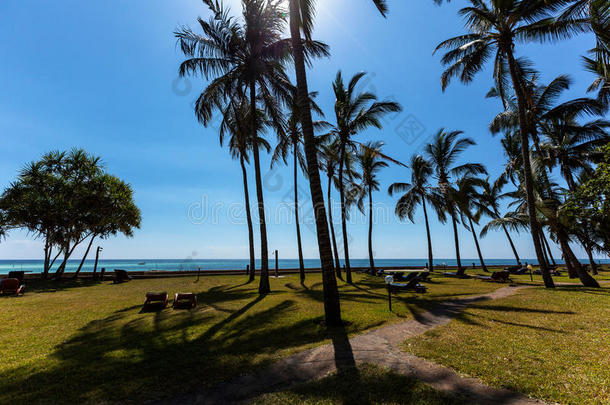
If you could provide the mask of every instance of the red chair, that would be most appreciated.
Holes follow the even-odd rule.
[[[0,286],[0,293],[3,294],[20,295],[24,293],[25,289],[25,285],[21,284],[20,283],[19,279],[13,278],[2,279]]]

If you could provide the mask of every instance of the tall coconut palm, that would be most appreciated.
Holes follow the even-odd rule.
[[[409,165],[411,172],[411,183],[393,183],[388,189],[389,196],[392,196],[397,193],[404,193],[399,199],[395,208],[395,214],[402,220],[408,218],[413,224],[415,211],[418,205],[421,204],[423,209],[426,229],[428,248],[428,259],[430,272],[434,270],[433,253],[428,214],[426,202],[428,202],[435,210],[442,223],[446,220],[444,211],[438,194],[436,194],[430,185],[429,181],[433,173],[433,169],[430,163],[420,155],[412,155]]]
[[[223,118],[219,131],[220,144],[223,145],[225,136],[230,135],[229,144],[230,152],[232,157],[239,160],[242,173],[242,180],[244,189],[245,207],[248,230],[250,266],[249,278],[252,283],[255,277],[255,254],[253,225],[250,204],[248,181],[248,175],[246,165],[250,163],[249,155],[252,150],[252,143],[256,142],[268,152],[271,149],[269,143],[259,135],[253,140],[249,123],[250,109],[250,103],[246,98],[240,101],[232,100],[225,108],[222,114]],[[258,119],[262,122],[258,123],[259,133],[270,123],[265,120],[264,112],[258,111]]]
[[[605,120],[597,120],[583,124],[578,123],[571,114],[562,118],[545,121],[540,124],[544,142],[541,146],[551,159],[553,164],[559,167],[560,173],[565,180],[570,191],[574,191],[576,187],[575,177],[582,171],[592,175],[594,171],[591,160],[597,152],[599,147],[605,145],[610,141],[610,137],[605,129],[610,127],[610,122]]]
[[[195,103],[195,109],[198,120],[208,126],[214,111],[231,99],[248,97],[251,111],[257,111],[260,106],[270,118],[280,126],[281,117],[278,102],[288,100],[291,86],[282,64],[290,54],[290,44],[281,39],[284,22],[280,7],[276,2],[263,0],[243,0],[243,24],[231,17],[220,1],[204,0],[214,15],[209,21],[198,20],[204,35],[197,34],[188,27],[183,27],[176,32],[179,45],[187,59],[180,64],[179,75],[201,75],[211,81]],[[268,246],[260,161],[259,144],[253,141],[252,150],[255,172],[256,188],[261,245],[261,272],[259,294],[267,294],[270,290],[268,270]],[[251,134],[258,134],[256,114],[250,113]]]
[[[346,197],[344,183],[344,174],[345,160],[347,155],[356,151],[357,145],[353,138],[358,133],[370,127],[381,129],[381,118],[388,113],[401,111],[400,104],[389,101],[377,101],[377,97],[369,92],[357,92],[357,87],[360,80],[365,76],[364,72],[354,75],[346,86],[341,71],[339,71],[333,83],[333,88],[335,96],[335,109],[336,123],[331,132],[338,137],[340,150],[339,156],[338,179],[340,190],[340,198],[343,242],[346,271],[346,282],[352,282],[347,233],[347,216]]]
[[[320,168],[326,172],[328,182],[327,187],[328,219],[332,241],[332,247],[335,263],[336,276],[340,279],[342,279],[341,264],[339,257],[338,248],[334,226],[332,203],[332,195],[333,183],[336,187],[338,183],[336,175],[339,159],[339,140],[335,137],[327,137],[325,142],[320,143],[319,150]]]
[[[500,203],[505,196],[502,192],[502,190],[506,184],[506,181],[502,176],[491,184],[488,177],[481,185],[481,190],[478,201],[475,202],[477,209],[476,215],[479,217],[485,215],[493,219],[498,219],[501,217],[500,212]],[[510,245],[518,265],[522,265],[521,261],[513,241],[507,228],[503,223],[501,227]]]
[[[468,163],[456,165],[457,161],[460,156],[467,148],[476,144],[471,138],[459,138],[464,133],[461,131],[452,131],[448,132],[441,128],[434,136],[431,143],[426,146],[425,151],[432,167],[438,183],[438,193],[443,197],[444,209],[451,218],[454,233],[454,237],[458,270],[458,276],[463,276],[466,268],[462,267],[461,261],[457,223],[459,219],[459,214],[455,192],[452,186],[452,181],[458,177],[466,175],[486,174],[486,170],[481,164],[475,163]]]
[[[271,166],[276,165],[281,159],[286,165],[288,156],[292,153],[293,161],[293,168],[294,207],[299,263],[299,269],[301,282],[305,282],[305,271],[300,228],[298,190],[298,174],[299,168],[306,173],[307,169],[304,155],[302,147],[303,140],[298,101],[295,88],[289,102],[288,106],[289,110],[285,130],[279,134],[279,141],[275,149],[272,159]],[[313,92],[310,95],[310,104],[312,109],[321,116],[324,115],[322,109],[313,101],[318,94]]]
[[[379,171],[383,168],[388,167],[388,164],[380,155],[383,143],[378,141],[376,142],[369,142],[361,147],[357,156],[358,161],[361,172],[360,195],[358,203],[359,207],[363,209],[363,199],[368,196],[368,215],[369,219],[368,240],[369,264],[371,273],[376,274],[375,270],[372,235],[373,235],[373,191],[379,191],[379,183],[377,177]]]
[[[455,194],[457,203],[464,227],[471,232],[483,271],[489,272],[485,263],[476,233],[475,224],[478,224],[480,217],[475,209],[480,203],[481,194],[478,189],[483,186],[485,181],[479,178],[468,175],[466,175],[457,180]]]
[[[311,195],[316,224],[318,243],[322,268],[325,312],[326,325],[338,325],[342,324],[340,312],[340,306],[335,274],[333,270],[333,260],[326,213],[319,172],[312,117],[308,97],[309,93],[307,80],[305,52],[302,43],[302,33],[306,40],[311,40],[314,22],[315,8],[315,0],[289,0],[290,29],[297,87],[297,93],[300,105],[301,118]],[[387,10],[386,0],[372,0],[384,16]]]
[[[551,288],[555,286],[544,259],[540,237],[540,225],[537,220],[533,184],[533,177],[529,151],[529,139],[531,130],[527,117],[527,103],[524,91],[524,79],[520,74],[515,56],[515,44],[521,42],[555,40],[569,37],[576,32],[583,32],[589,29],[586,21],[563,21],[552,18],[552,13],[566,4],[564,0],[533,1],[529,0],[471,0],[472,6],[461,9],[460,14],[466,18],[467,34],[452,38],[443,42],[437,46],[436,50],[445,48],[449,49],[442,59],[443,65],[450,65],[441,78],[442,86],[445,90],[452,77],[459,77],[462,82],[469,83],[474,79],[475,74],[481,70],[488,59],[494,58],[494,76],[499,92],[506,93],[505,83],[502,79],[505,71],[504,66],[508,69],[517,103],[523,161],[525,187],[527,199],[527,207],[533,242],[546,287]]]

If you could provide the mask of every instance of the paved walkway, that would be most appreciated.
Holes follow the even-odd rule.
[[[471,303],[508,297],[523,287],[503,287],[491,293],[454,300],[443,303],[433,310],[419,315],[414,319],[400,323],[390,325],[350,338],[346,334],[335,338],[332,343],[311,349],[286,358],[254,374],[237,378],[210,388],[201,393],[184,396],[160,403],[165,404],[202,404],[247,403],[256,397],[265,393],[283,391],[297,384],[325,377],[331,373],[365,363],[370,363],[389,368],[404,375],[414,377],[438,390],[467,396],[470,404],[541,404],[542,402],[529,399],[515,392],[488,387],[479,380],[460,376],[452,370],[403,352],[400,348],[405,339],[421,334],[433,328],[446,324]]]

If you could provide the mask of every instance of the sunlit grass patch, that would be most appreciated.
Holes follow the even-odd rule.
[[[508,388],[537,398],[564,403],[610,403],[610,322],[610,288],[588,289],[577,287],[562,287],[552,290],[537,287],[519,291],[515,296],[495,301],[475,304],[448,325],[409,340],[405,344],[405,349],[414,354],[428,358],[466,374],[479,377],[491,385]]]

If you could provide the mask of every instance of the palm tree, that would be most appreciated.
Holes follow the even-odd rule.
[[[357,144],[351,137],[370,127],[382,128],[380,120],[384,115],[393,112],[401,111],[400,104],[389,101],[377,101],[377,97],[369,92],[357,93],[357,86],[360,80],[365,76],[364,72],[354,75],[346,87],[344,83],[341,71],[339,71],[333,84],[333,88],[336,99],[335,106],[336,123],[331,132],[338,137],[340,151],[339,156],[338,179],[340,190],[340,197],[343,241],[346,272],[346,282],[352,282],[347,233],[347,216],[346,197],[344,183],[344,174],[345,160],[348,153],[355,152]]]
[[[444,208],[451,218],[453,227],[458,270],[457,275],[462,277],[465,273],[465,269],[461,264],[458,230],[457,228],[458,216],[458,210],[455,190],[452,187],[452,178],[468,175],[486,174],[486,170],[481,164],[475,163],[467,163],[460,165],[454,166],[459,156],[470,146],[477,145],[471,138],[459,138],[464,133],[461,131],[454,131],[448,132],[441,128],[435,135],[431,143],[426,146],[425,150],[438,182],[438,193],[442,196],[444,204]]]
[[[281,115],[277,100],[285,102],[288,98],[291,86],[282,64],[290,54],[289,43],[281,39],[284,20],[278,4],[264,0],[243,0],[243,25],[229,16],[228,12],[219,1],[203,0],[215,15],[207,21],[198,19],[204,35],[197,34],[187,27],[180,28],[176,33],[180,47],[187,59],[180,64],[179,75],[201,75],[211,81],[195,103],[195,110],[199,121],[208,126],[214,112],[233,98],[244,98],[247,94],[251,111],[257,111],[261,107],[277,127],[281,127]],[[252,150],[254,162],[261,245],[261,273],[259,291],[260,295],[267,294],[270,290],[268,271],[268,246],[258,142],[252,142]],[[250,113],[251,134],[258,134],[258,121],[255,113]]]
[[[506,180],[502,177],[501,177],[491,184],[488,177],[481,185],[482,190],[479,195],[478,201],[476,201],[477,211],[475,215],[479,217],[485,215],[493,219],[497,219],[501,218],[500,211],[500,203],[502,199],[506,197],[502,192],[503,187],[506,185]],[[522,265],[518,253],[511,237],[505,225],[501,223],[501,227],[508,240],[518,265]]]
[[[312,202],[316,223],[317,235],[323,278],[325,317],[327,325],[341,325],[340,303],[333,265],[332,251],[319,172],[312,117],[308,97],[309,93],[306,70],[306,57],[302,43],[302,32],[306,40],[311,40],[315,10],[315,0],[289,0],[290,29],[298,97],[300,106],[302,127]],[[385,0],[372,0],[383,15],[387,12],[387,6]]]
[[[379,183],[377,179],[378,172],[383,168],[388,167],[388,164],[380,155],[383,143],[378,141],[376,142],[369,142],[361,147],[357,156],[358,161],[361,171],[360,195],[358,204],[362,211],[364,197],[367,196],[369,204],[368,205],[369,226],[368,233],[368,244],[370,271],[375,275],[375,270],[372,239],[373,225],[373,191],[379,191]]]
[[[223,118],[219,131],[220,144],[223,145],[225,136],[230,134],[229,147],[231,155],[234,159],[239,159],[242,175],[242,180],[244,189],[245,207],[248,230],[250,266],[249,278],[250,282],[254,281],[255,275],[255,258],[254,235],[250,204],[248,181],[248,176],[246,166],[249,162],[249,154],[252,149],[252,145],[255,141],[252,137],[248,123],[250,122],[250,105],[249,100],[245,99],[240,102],[232,100],[226,107],[222,114]],[[261,121],[258,125],[259,133],[270,123],[265,120],[264,112],[258,111],[258,117]],[[271,149],[269,143],[260,136],[256,136],[256,142],[268,152]]]
[[[286,164],[288,155],[292,153],[293,159],[293,170],[294,204],[295,217],[300,277],[302,284],[305,280],[305,271],[300,228],[299,213],[298,190],[298,173],[299,167],[305,173],[307,172],[305,158],[302,147],[303,140],[298,102],[296,95],[296,89],[294,89],[289,102],[289,110],[285,130],[279,134],[279,141],[274,152],[271,165],[272,167],[281,160]],[[324,116],[323,112],[320,108],[313,100],[318,94],[313,92],[310,95],[310,104],[312,109],[318,114]]]
[[[496,86],[501,94],[506,94],[506,84],[503,78],[507,66],[511,78],[513,91],[516,97],[524,171],[524,178],[527,201],[527,209],[534,246],[546,287],[551,288],[555,286],[544,259],[540,236],[540,224],[537,222],[532,171],[529,153],[529,137],[532,130],[527,119],[527,104],[524,89],[524,78],[520,74],[519,67],[514,55],[516,42],[555,40],[569,37],[576,32],[585,32],[588,28],[585,22],[558,20],[552,18],[551,14],[566,3],[562,0],[533,1],[529,0],[510,0],[506,1],[494,0],[471,0],[472,6],[461,9],[460,14],[466,18],[466,23],[469,33],[445,41],[437,46],[436,51],[443,48],[449,49],[442,59],[443,65],[450,65],[441,78],[443,90],[447,87],[452,77],[458,76],[463,83],[470,83],[489,58],[494,57],[494,75]]]
[[[414,224],[414,214],[418,205],[421,204],[423,209],[425,222],[428,246],[428,259],[430,272],[434,270],[433,253],[428,215],[426,201],[434,208],[442,223],[446,220],[440,199],[429,184],[429,180],[433,173],[433,169],[430,163],[426,159],[419,155],[412,155],[409,166],[411,169],[411,183],[393,183],[388,190],[389,195],[392,196],[397,193],[404,193],[399,199],[395,208],[395,214],[403,221],[406,217]]]
[[[483,271],[489,272],[485,263],[483,257],[478,239],[476,235],[475,224],[478,224],[480,217],[475,209],[480,203],[481,194],[478,190],[478,188],[482,187],[485,181],[479,178],[467,175],[460,178],[456,183],[457,188],[455,192],[457,203],[464,227],[472,233],[473,238],[477,252]],[[468,220],[468,224],[466,224],[466,220]]]
[[[541,149],[548,154],[554,164],[558,166],[571,192],[576,189],[575,175],[583,171],[590,175],[594,170],[590,160],[597,152],[599,147],[605,145],[610,141],[610,135],[604,130],[610,126],[610,122],[605,120],[597,120],[584,124],[579,124],[571,114],[562,118],[541,122],[541,129],[545,142],[541,145]]]
[[[333,183],[336,187],[338,183],[336,175],[339,159],[339,141],[334,137],[327,137],[325,142],[320,143],[319,150],[320,168],[325,171],[328,179],[327,188],[328,216],[328,221],[330,228],[332,243],[332,247],[335,263],[336,276],[340,279],[342,279],[341,264],[339,257],[332,211],[332,189]]]

